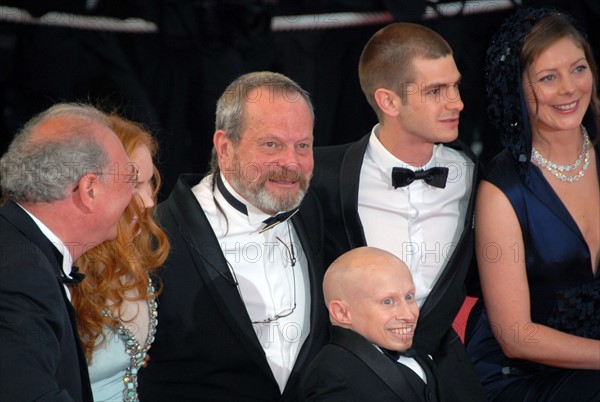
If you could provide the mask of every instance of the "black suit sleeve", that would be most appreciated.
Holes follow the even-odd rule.
[[[338,146],[324,147],[317,147],[314,151],[315,166],[311,186],[319,201],[323,212],[323,220],[325,231],[324,236],[324,264],[326,268],[339,256],[352,248],[348,241],[347,230],[362,231],[362,228],[352,226],[347,229],[341,208],[340,191],[340,167],[344,153],[348,146],[344,145]]]
[[[348,377],[345,373],[341,374],[339,370],[334,370],[331,365],[313,365],[310,371],[303,379],[301,383],[301,401],[312,402],[351,402],[356,400],[353,394],[350,384],[348,384]]]
[[[49,263],[43,258],[21,258],[29,253],[24,246],[8,252],[3,243],[3,252],[14,256],[3,256],[0,266],[0,401],[28,401],[37,400],[63,402],[75,401],[67,390],[61,388],[56,380],[62,369],[62,352],[68,345],[62,344],[72,337],[72,331],[60,287]],[[72,370],[79,370],[76,365]]]

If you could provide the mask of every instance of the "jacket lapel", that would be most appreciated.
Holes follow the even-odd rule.
[[[463,224],[463,230],[455,249],[445,266],[444,269],[420,310],[420,316],[424,317],[436,307],[438,303],[442,300],[449,288],[453,287],[454,281],[459,272],[466,275],[468,268],[474,260],[473,242],[474,216],[474,211],[480,165],[473,153],[459,141],[454,142],[446,145],[463,152],[474,162],[474,167],[472,175],[472,187],[468,205]],[[464,277],[459,280],[464,281]]]
[[[62,261],[62,256],[56,247],[52,244],[26,212],[19,206],[10,200],[2,209],[2,215],[10,222],[40,250],[48,260],[53,268],[59,288],[61,292],[70,321],[74,339],[80,371],[82,399],[84,401],[92,401],[93,399],[89,379],[87,364],[78,334],[75,311],[67,295],[61,279]]]
[[[2,215],[18,230],[40,249],[47,258],[53,267],[57,276],[59,275],[60,265],[62,262],[62,258],[57,258],[56,253],[60,254],[56,248],[52,244],[43,234],[35,223],[22,208],[12,201],[8,201],[2,209]]]
[[[400,400],[418,401],[424,401],[423,396],[418,393],[407,379],[403,375],[399,375],[398,369],[394,363],[380,352],[372,344],[359,334],[351,330],[335,326],[331,326],[331,343],[340,346],[356,356],[361,360],[398,396]]]
[[[422,355],[418,350],[417,355],[414,357],[424,371],[426,375],[427,379],[426,389],[429,394],[427,400],[429,402],[436,402],[441,400],[439,393],[438,378],[435,367],[433,363],[432,359],[427,356]]]
[[[339,189],[342,214],[344,225],[350,246],[350,248],[354,248],[366,245],[366,241],[362,224],[359,217],[358,210],[358,198],[360,178],[360,174],[364,157],[369,140],[371,134],[368,134],[360,140],[351,144],[345,152],[340,168],[340,172]]]
[[[213,230],[197,200],[191,190],[191,186],[199,183],[204,177],[200,175],[182,175],[176,184],[174,190],[167,201],[168,207],[175,219],[178,228],[179,234],[184,240],[194,261],[195,267],[202,280],[217,303],[222,306],[224,316],[233,331],[242,334],[246,344],[246,348],[267,374],[275,381],[262,348],[252,326],[251,321],[241,297],[236,283],[230,271]]]
[[[58,283],[64,298],[65,303],[71,315],[72,306],[67,296],[61,280],[62,260],[62,255],[58,250],[41,231],[35,223],[23,209],[12,201],[9,201],[4,207],[1,214],[10,222],[40,250],[50,263],[52,267]]]
[[[322,290],[323,272],[319,269],[320,265],[315,260],[316,252],[313,248],[309,235],[301,216],[296,215],[292,219],[296,233],[303,248],[303,252],[307,259],[307,267],[310,283],[310,295],[311,299],[310,308],[310,333],[301,348],[298,356],[291,373],[287,384],[293,384],[298,376],[302,374],[303,367],[310,362],[306,361],[311,351],[315,349],[315,344],[319,338],[317,332],[321,330],[322,324],[325,320],[324,316],[325,306]]]

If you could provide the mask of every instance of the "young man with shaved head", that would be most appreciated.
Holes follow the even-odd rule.
[[[471,151],[457,140],[460,113],[464,107],[459,90],[461,75],[455,63],[450,46],[439,34],[424,26],[411,23],[393,23],[376,32],[364,47],[359,63],[359,77],[362,90],[380,121],[370,133],[355,143],[315,149],[315,171],[312,186],[321,202],[324,214],[326,264],[352,248],[368,245],[389,251],[406,262],[413,276],[416,302],[420,309],[421,319],[414,338],[415,345],[432,356],[440,377],[440,384],[447,401],[456,402],[476,402],[484,400],[482,388],[459,337],[453,329],[452,324],[465,298],[465,281],[474,255],[472,221],[477,172],[475,158]]]

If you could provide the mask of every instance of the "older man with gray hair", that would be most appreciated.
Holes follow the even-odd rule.
[[[199,174],[182,175],[168,199],[159,206],[161,223],[171,238],[172,252],[159,274],[164,284],[164,291],[159,297],[160,320],[148,367],[139,373],[139,390],[141,399],[148,402],[204,400],[217,401],[276,401],[295,402],[299,400],[298,386],[300,374],[326,341],[327,316],[321,289],[323,273],[322,258],[322,218],[316,198],[309,188],[313,165],[313,109],[308,94],[288,77],[272,72],[253,72],[239,77],[227,87],[217,103],[211,172],[207,176]]]
[[[4,195],[8,200],[0,210],[0,401],[42,400],[47,401],[92,401],[86,362],[82,353],[71,304],[69,288],[83,276],[72,270],[72,262],[93,246],[116,236],[118,220],[134,194],[137,170],[128,158],[120,141],[111,130],[106,115],[91,106],[75,104],[58,104],[31,119],[15,137],[8,150],[0,160],[0,184]]]

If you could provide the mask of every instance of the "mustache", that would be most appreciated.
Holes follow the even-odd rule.
[[[310,179],[310,175],[305,175],[299,166],[292,165],[292,166],[275,167],[271,167],[266,177],[267,180],[280,181],[287,182],[306,181]]]

